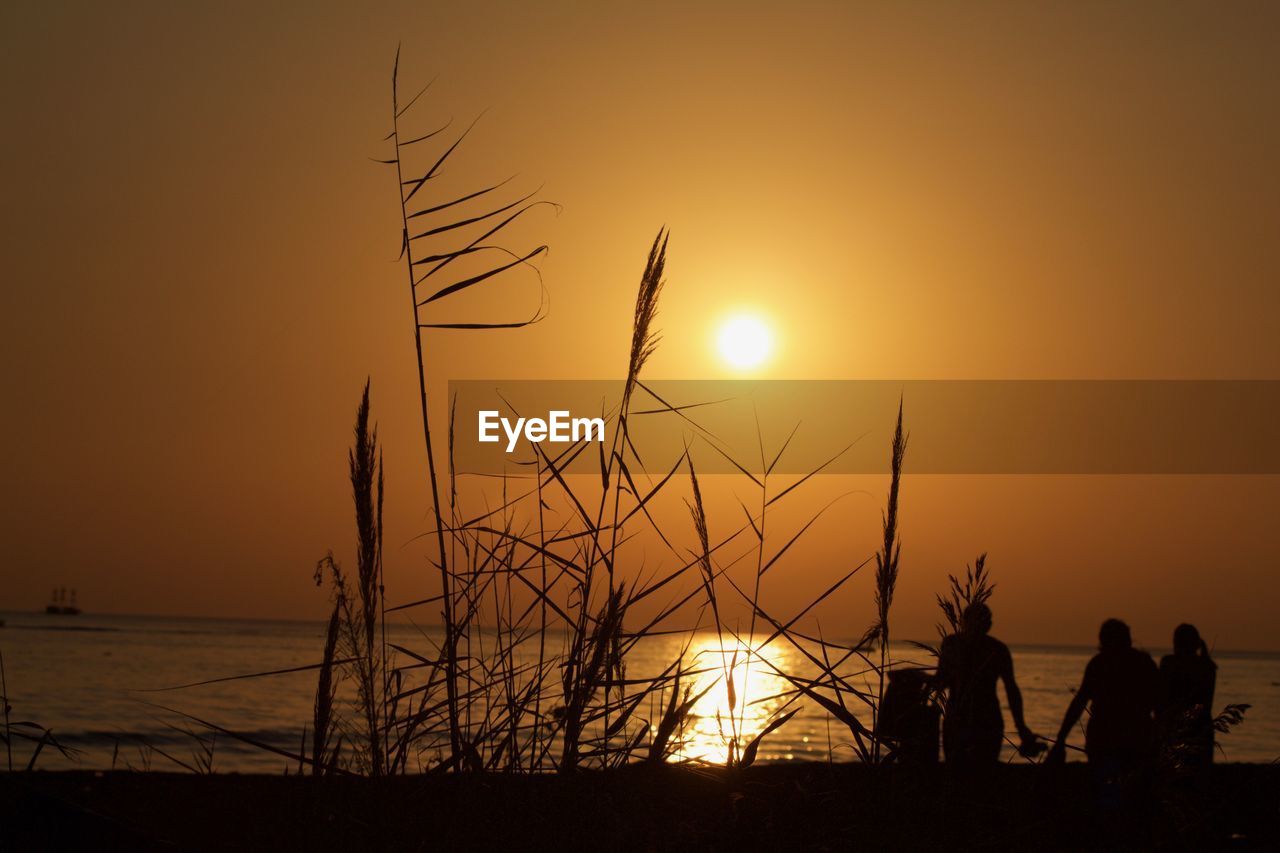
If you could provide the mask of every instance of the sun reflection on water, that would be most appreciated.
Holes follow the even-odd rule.
[[[741,756],[743,750],[769,723],[788,700],[792,686],[773,669],[788,670],[790,651],[775,641],[753,651],[747,640],[707,635],[698,638],[690,648],[694,669],[701,671],[689,694],[694,697],[705,691],[691,708],[682,733],[682,743],[671,758],[677,761],[696,761],[724,765],[731,755]],[[762,744],[762,753],[768,746],[767,737]],[[763,636],[751,644],[763,642]]]

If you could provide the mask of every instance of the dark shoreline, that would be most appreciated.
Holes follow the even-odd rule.
[[[986,777],[959,779],[942,768],[879,771],[860,765],[774,764],[737,772],[641,766],[563,776],[470,775],[406,776],[381,779],[74,771],[0,775],[0,849],[302,849],[315,850],[590,849],[595,850],[894,849],[1280,849],[1280,765],[1219,764],[1199,781],[1157,782],[1150,798],[1106,815],[1098,806],[1086,765],[1052,769],[1027,766],[1002,767]]]

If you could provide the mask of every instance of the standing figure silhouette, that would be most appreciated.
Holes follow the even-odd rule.
[[[1129,626],[1118,619],[1108,619],[1102,624],[1099,634],[1099,651],[1086,666],[1082,683],[1068,707],[1054,745],[1048,757],[1053,762],[1064,760],[1066,739],[1088,705],[1092,713],[1086,727],[1086,753],[1089,761],[1106,778],[1140,767],[1151,757],[1155,742],[1154,714],[1159,694],[1159,673],[1149,653],[1133,648]]]
[[[1162,732],[1178,763],[1191,769],[1212,764],[1214,745],[1212,706],[1215,691],[1217,666],[1211,658],[1207,646],[1195,626],[1183,622],[1173,633],[1173,653],[1163,657],[1160,664],[1161,686],[1161,701],[1160,716]]]
[[[962,768],[979,768],[998,764],[1004,726],[996,689],[997,680],[1003,681],[1011,714],[1025,750],[1029,750],[1037,739],[1024,721],[1021,692],[1014,677],[1012,657],[1007,646],[989,634],[992,624],[992,612],[985,603],[973,603],[963,611],[960,631],[945,638],[940,649],[937,679],[947,694],[943,724],[943,746],[947,763]]]

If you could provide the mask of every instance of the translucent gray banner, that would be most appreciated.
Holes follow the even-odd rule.
[[[688,448],[699,473],[733,473],[741,467],[758,474],[787,443],[772,472],[802,474],[825,464],[824,473],[866,474],[887,472],[889,444],[901,398],[909,438],[906,473],[962,474],[1280,474],[1280,381],[1118,381],[658,380],[635,388],[627,430],[639,463],[627,451],[630,469],[665,474]],[[567,473],[594,474],[616,440],[623,381],[469,380],[450,382],[450,397],[455,400],[454,463],[458,472],[493,474],[526,472],[534,457],[534,442],[547,457],[561,460]]]

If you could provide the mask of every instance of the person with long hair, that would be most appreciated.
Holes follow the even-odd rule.
[[[1177,626],[1173,634],[1173,653],[1163,657],[1160,664],[1161,686],[1160,721],[1166,747],[1176,762],[1185,767],[1203,767],[1213,762],[1214,734],[1212,708],[1216,683],[1217,667],[1210,655],[1207,645],[1194,625],[1184,623]]]

